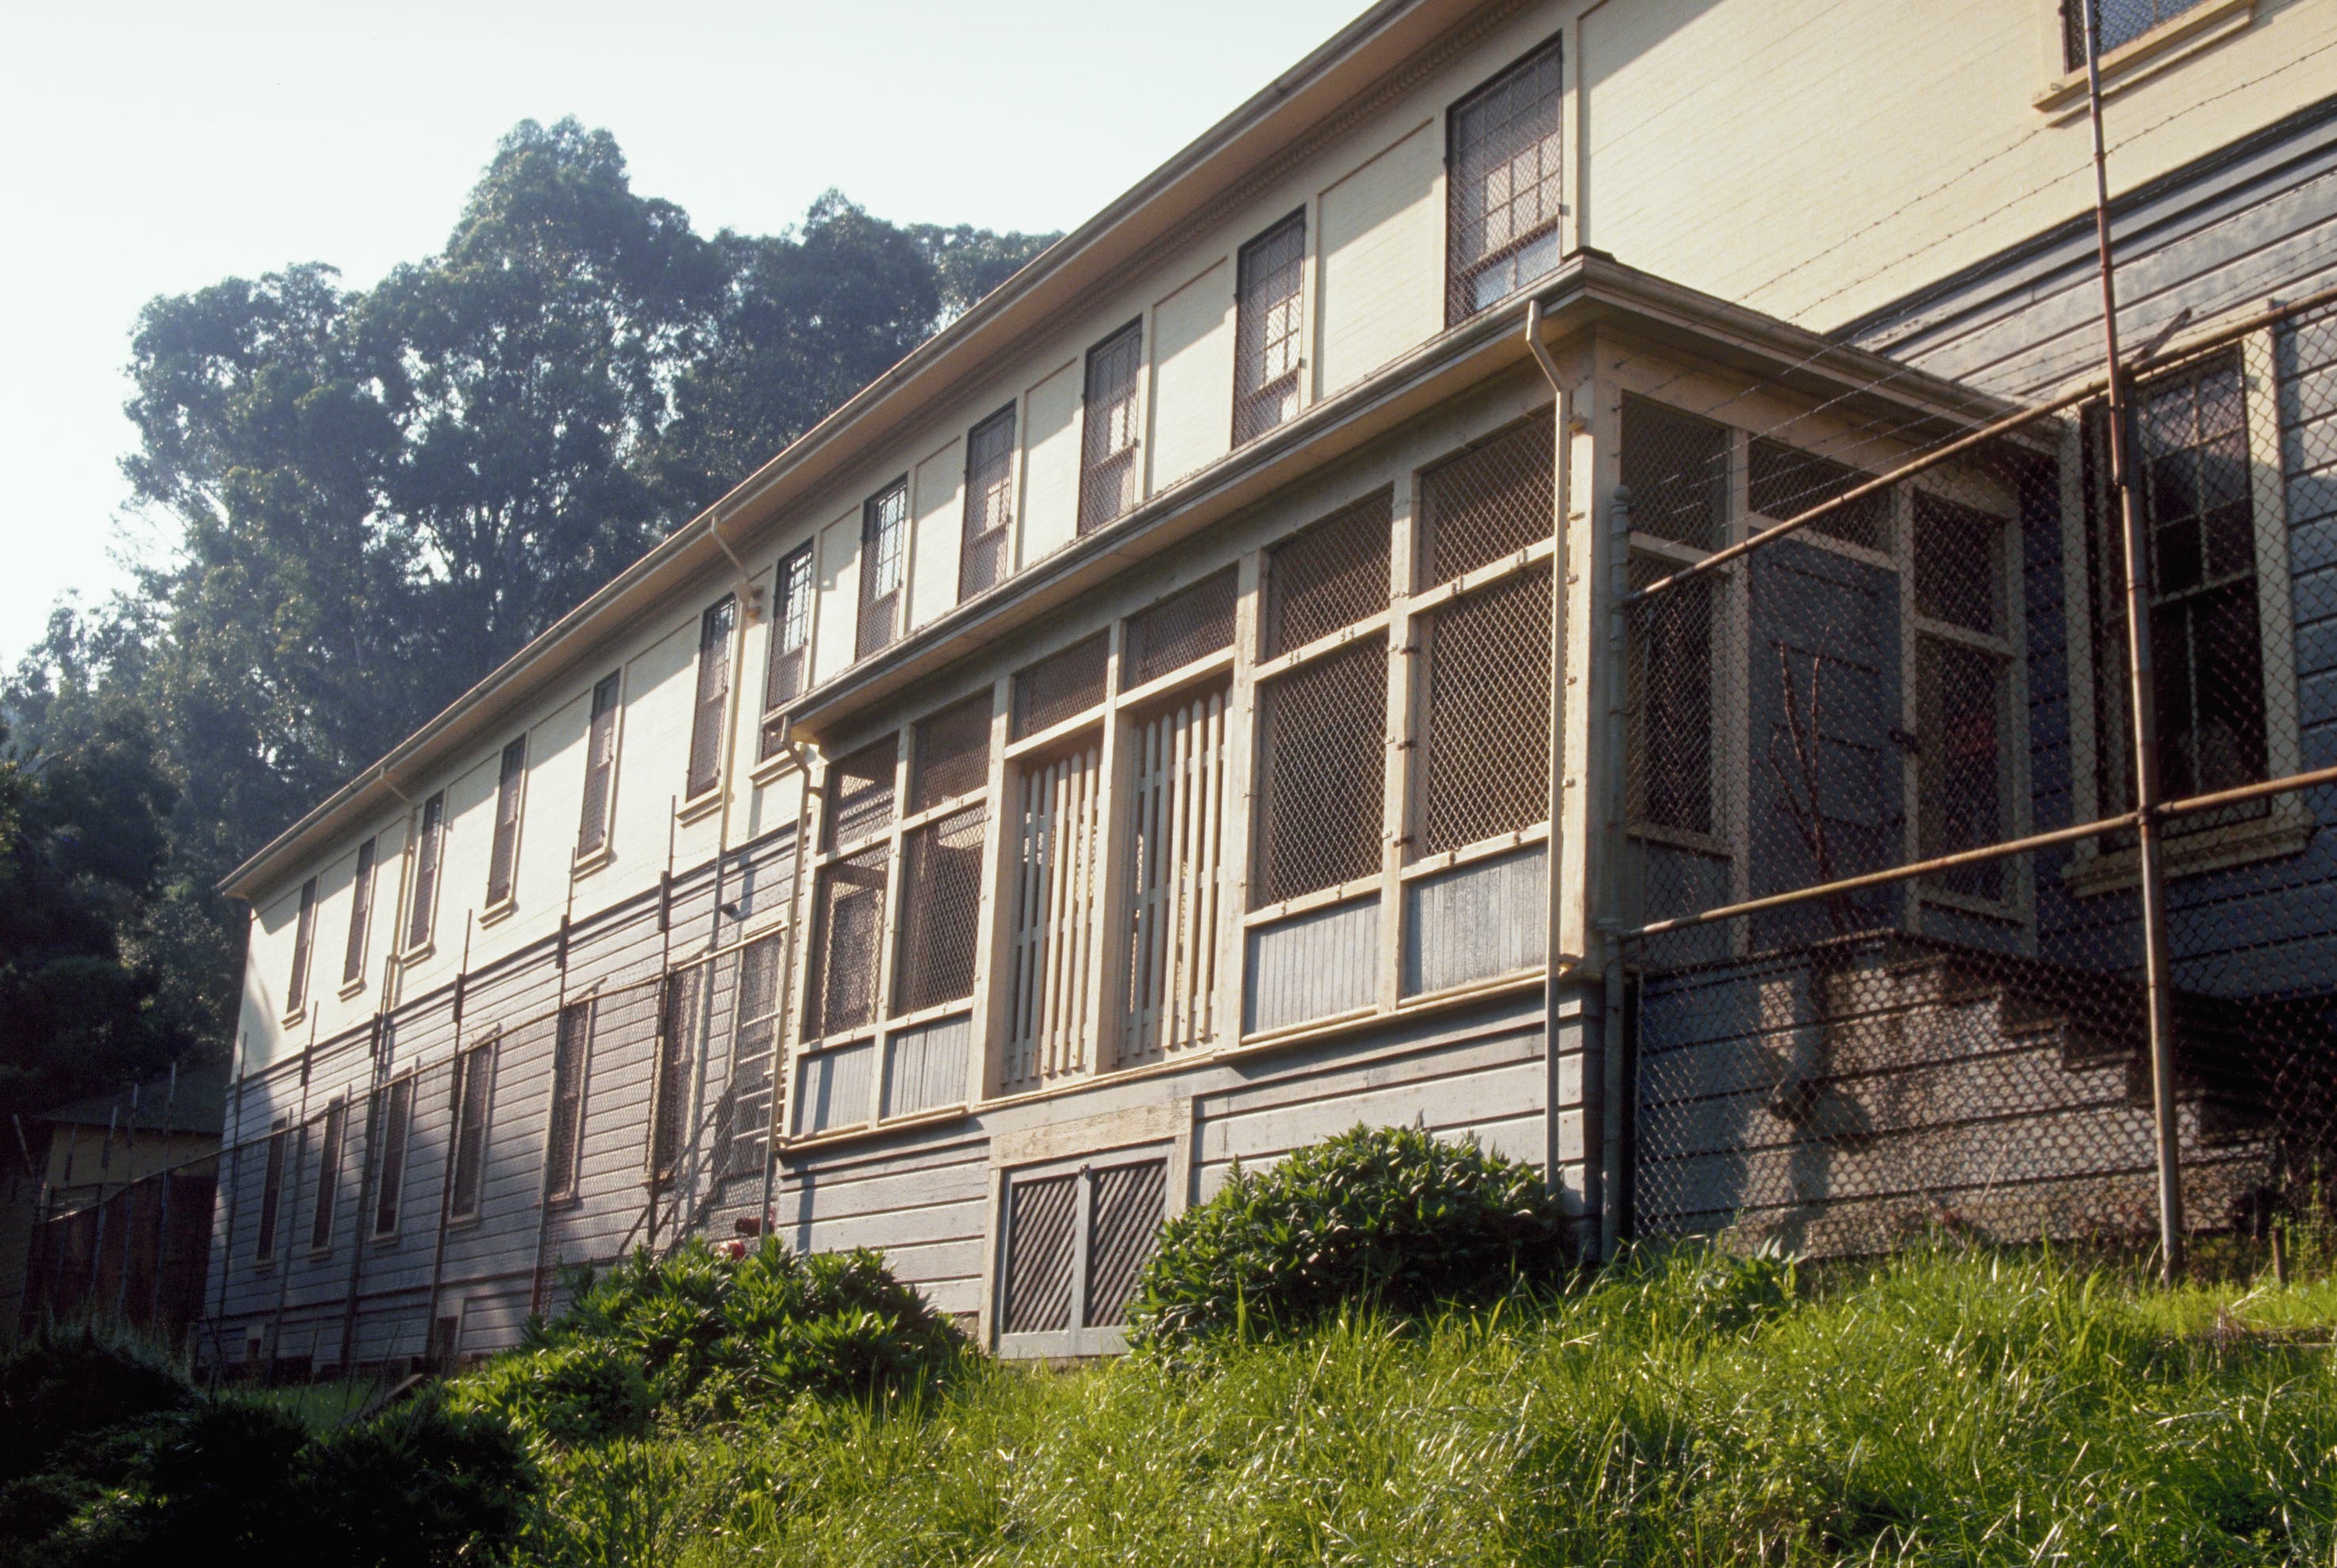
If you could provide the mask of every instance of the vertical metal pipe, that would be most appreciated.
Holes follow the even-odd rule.
[[[2138,873],[2140,881],[2163,1277],[2171,1281],[2183,1271],[2185,1244],[2179,1165],[2179,1130],[2175,1096],[2173,989],[2165,906],[2165,876],[2156,812],[2159,803],[2155,688],[2146,579],[2147,559],[2128,445],[2128,403],[2120,363],[2112,236],[2099,70],[2098,0],[2078,0],[2083,15],[2108,405],[2108,440],[2112,482],[2121,516]]]

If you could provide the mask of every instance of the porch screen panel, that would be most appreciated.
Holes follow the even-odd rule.
[[[1260,700],[1260,767],[1263,780],[1256,905],[1268,905],[1372,875],[1381,868],[1387,657],[1384,640],[1372,637],[1326,657],[1315,658],[1262,687]]]
[[[1091,741],[1080,748],[1025,768],[1016,785],[1014,919],[1009,949],[1010,1018],[1002,1078],[1007,1085],[1025,1086],[1075,1072],[1084,1066],[1084,1001],[1099,948],[1096,939],[1101,787],[1100,745]]]
[[[1423,472],[1420,479],[1427,579],[1442,584],[1554,535],[1554,432],[1547,415],[1524,421],[1479,446]]]
[[[1442,852],[1546,822],[1549,817],[1551,576],[1547,566],[1507,578],[1436,609],[1428,623],[1420,848],[1430,854]]]
[[[1212,1038],[1227,738],[1226,690],[1218,687],[1184,698],[1140,722],[1131,733],[1132,764],[1129,845],[1128,997],[1120,1047],[1122,1064],[1133,1064]]]
[[[820,869],[814,901],[814,951],[806,1012],[805,1037],[815,1038],[864,1027],[875,1021],[888,853],[882,844]]]
[[[987,805],[980,803],[925,823],[904,837],[902,871],[900,947],[895,966],[895,1013],[906,1014],[966,998],[973,994],[983,840],[988,813]]]

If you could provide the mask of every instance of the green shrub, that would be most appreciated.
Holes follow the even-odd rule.
[[[1351,1304],[1410,1316],[1452,1302],[1482,1301],[1523,1281],[1552,1280],[1565,1264],[1562,1210],[1534,1168],[1488,1152],[1474,1141],[1442,1142],[1421,1128],[1358,1127],[1296,1152],[1261,1174],[1236,1167],[1219,1193],[1169,1222],[1144,1271],[1130,1317],[1132,1340],[1160,1349],[1226,1336],[1272,1337],[1303,1329]]]
[[[17,1477],[55,1468],[111,1431],[191,1407],[198,1397],[171,1362],[149,1347],[126,1338],[109,1335],[85,1326],[41,1329],[0,1356],[0,1477]]]
[[[452,1384],[447,1399],[451,1410],[496,1415],[522,1432],[566,1446],[647,1433],[652,1412],[652,1398],[640,1362],[601,1340],[576,1340],[498,1359]]]

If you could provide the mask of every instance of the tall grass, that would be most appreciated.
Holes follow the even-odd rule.
[[[2337,1290],[2325,1284],[2251,1294],[2237,1285],[2162,1292],[2055,1260],[1931,1251],[1800,1281],[1782,1266],[1692,1254],[1613,1272],[1561,1296],[1418,1325],[1352,1318],[1291,1342],[1237,1346],[1181,1366],[1139,1359],[1065,1371],[981,1366],[947,1391],[886,1408],[804,1399],[764,1422],[606,1444],[548,1458],[552,1505],[535,1550],[545,1563],[890,1564],[1604,1563],[2243,1563],[2337,1561],[2337,1379],[2327,1344]]]

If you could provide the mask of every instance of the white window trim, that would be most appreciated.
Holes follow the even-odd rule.
[[[2102,54],[2098,68],[2105,97],[2152,77],[2227,36],[2246,29],[2254,23],[2256,0],[2207,0]],[[2038,0],[2047,36],[2049,81],[2031,98],[2034,109],[2058,118],[2079,112],[2088,97],[2088,73],[2082,67],[2069,71],[2065,64],[2062,11],[2058,0]]]

